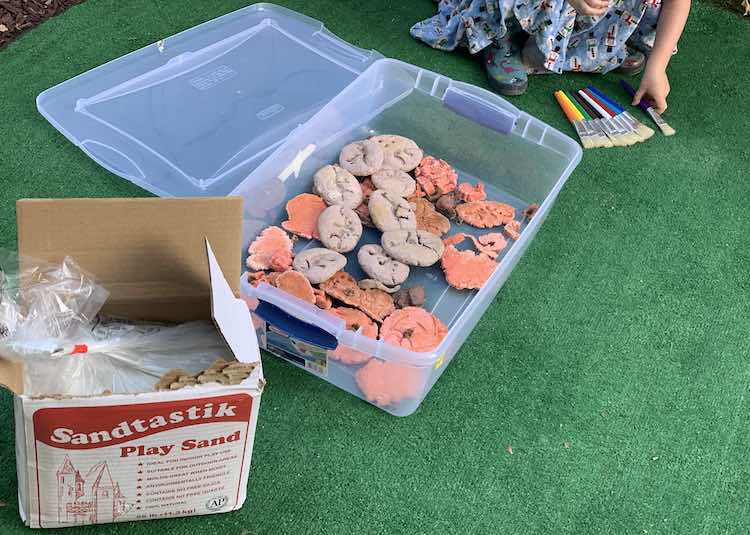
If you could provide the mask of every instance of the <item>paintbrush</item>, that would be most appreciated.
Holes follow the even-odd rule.
[[[676,133],[674,129],[658,114],[648,102],[648,101],[642,98],[638,105],[644,112],[648,114],[660,129],[665,136],[670,136]],[[628,82],[623,79],[620,79],[620,83],[625,91],[631,98],[635,96],[636,91]]]
[[[582,96],[574,92],[572,101],[579,107],[587,112],[590,117],[591,115],[591,124],[595,130],[599,133],[599,137],[602,142],[602,146],[607,148],[622,145],[618,140],[613,141],[611,136],[615,134],[608,134],[608,129],[599,116],[595,109],[590,106],[589,103],[584,100]]]
[[[644,140],[651,138],[655,133],[653,129],[643,124],[634,117],[617,102],[606,95],[593,86],[588,84],[587,89],[605,103],[626,123],[637,132],[638,135]]]
[[[614,115],[604,106],[597,100],[584,90],[579,90],[578,93],[590,106],[594,108],[601,117],[603,122],[609,125],[619,140],[619,146],[630,146],[637,142],[639,139],[634,133],[627,130],[618,122],[613,119]]]
[[[565,92],[561,91],[566,99],[577,109],[584,119],[584,123],[592,134],[592,140],[594,144],[594,147],[599,147],[608,148],[613,146],[611,141],[595,119],[593,119],[589,112],[577,102],[575,98],[571,99]]]
[[[614,146],[626,146],[632,144],[632,143],[625,135],[620,128],[611,121],[609,115],[586,95],[583,91],[579,91],[575,94],[581,103],[585,102],[598,118],[598,123],[609,138]]]
[[[571,124],[575,129],[577,134],[584,149],[589,149],[593,147],[591,136],[583,123],[583,117],[566,99],[563,93],[558,90],[554,95],[563,112]]]
[[[616,125],[626,141],[628,145],[631,145],[643,141],[643,138],[629,125],[624,122],[614,111],[610,109],[608,105],[587,89],[582,89],[581,93],[587,97],[608,116],[612,123]]]

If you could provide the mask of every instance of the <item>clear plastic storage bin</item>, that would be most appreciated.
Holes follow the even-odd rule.
[[[508,104],[495,94],[395,60],[383,59],[377,61],[303,126],[299,127],[280,148],[255,170],[233,193],[253,201],[246,203],[246,247],[265,226],[277,225],[286,218],[285,202],[293,196],[311,190],[313,174],[324,165],[337,161],[341,148],[352,141],[380,134],[398,134],[414,139],[426,153],[446,160],[459,172],[459,182],[483,182],[489,198],[513,205],[519,213],[533,202],[541,205],[535,217],[523,227],[520,239],[505,249],[494,273],[480,291],[455,290],[447,285],[439,264],[426,268],[412,268],[407,285],[420,284],[426,288],[426,307],[449,327],[449,334],[435,351],[418,354],[344,329],[344,323],[315,307],[263,283],[256,288],[243,281],[245,295],[274,305],[294,318],[318,329],[295,325],[287,317],[281,326],[258,321],[259,340],[267,344],[268,329],[285,331],[294,340],[325,348],[326,333],[332,335],[338,345],[413,369],[407,375],[419,378],[414,396],[380,407],[397,416],[412,414],[433,386],[491,302],[543,222],[563,184],[580,159],[582,151],[573,140]],[[363,398],[354,378],[357,367],[315,355],[313,351],[294,351],[299,344],[279,344],[278,332],[273,332],[277,345],[273,349],[292,362]],[[346,270],[358,279],[365,277],[358,265],[355,251],[348,253]],[[467,225],[453,225],[449,234],[463,232],[476,235],[485,232]],[[367,228],[360,243],[379,243],[380,232]],[[312,240],[298,240],[295,252],[317,244]],[[299,338],[293,333],[305,331]]]
[[[519,213],[532,202],[541,205],[535,217],[522,227],[521,237],[503,250],[494,273],[480,291],[456,290],[447,285],[439,264],[426,268],[412,268],[407,285],[423,284],[427,297],[425,307],[449,326],[449,333],[434,352],[415,353],[345,329],[343,322],[330,314],[264,283],[253,288],[243,276],[242,290],[254,312],[254,324],[261,346],[360,398],[365,398],[354,377],[358,367],[329,359],[330,351],[345,349],[388,362],[410,379],[409,395],[395,402],[375,402],[384,411],[403,417],[415,411],[460,348],[539,229],[563,185],[581,158],[580,146],[562,133],[521,111],[494,93],[352,46],[333,36],[317,21],[276,6],[259,3],[166,39],[161,53],[156,43],[40,94],[39,108],[56,126],[103,166],[159,195],[239,195],[245,199],[244,251],[263,229],[287,219],[285,203],[295,195],[312,190],[312,176],[321,166],[337,161],[341,148],[352,141],[380,134],[396,134],[412,138],[428,154],[445,160],[459,172],[459,182],[484,183],[488,198],[512,204]],[[460,232],[476,235],[491,231],[454,223],[449,234]],[[364,278],[353,251],[345,269],[357,278]],[[359,244],[379,243],[381,233],[367,228]],[[297,240],[294,252],[319,244],[313,241]]]

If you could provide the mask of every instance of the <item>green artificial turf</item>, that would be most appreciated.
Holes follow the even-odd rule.
[[[701,534],[750,532],[750,392],[750,238],[749,51],[747,22],[708,3],[695,2],[688,26],[670,70],[672,92],[666,117],[679,133],[630,148],[586,152],[532,245],[457,356],[415,415],[397,419],[314,377],[270,357],[263,358],[269,385],[262,401],[247,502],[241,511],[218,515],[84,528],[81,532],[143,534],[380,533]],[[35,97],[40,91],[116,57],[245,5],[242,1],[90,0],[41,25],[0,52],[0,246],[15,247],[15,200],[20,197],[143,196],[145,192],[99,167],[58,133],[36,112]],[[481,86],[487,86],[480,66],[465,54],[439,53],[410,39],[409,25],[434,13],[433,1],[278,0],[282,4],[324,21],[329,30],[355,44]],[[11,398],[0,397],[0,533],[26,533],[17,515]],[[567,133],[574,134],[552,99],[553,89],[577,89],[591,79],[585,75],[532,77],[529,91],[512,103]],[[595,80],[604,90],[618,96],[615,75]]]

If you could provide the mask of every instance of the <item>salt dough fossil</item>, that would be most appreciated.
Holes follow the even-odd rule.
[[[371,181],[375,188],[389,191],[401,197],[405,198],[414,194],[416,189],[416,182],[409,174],[399,169],[386,167],[374,173],[371,177]]]
[[[335,251],[324,248],[309,248],[297,254],[293,262],[293,268],[304,275],[312,284],[318,284],[323,282],[345,267],[347,261],[345,256]]]
[[[376,339],[379,331],[378,326],[374,321],[361,311],[357,309],[348,307],[333,307],[328,312],[341,319],[345,322],[346,329],[358,332],[361,328],[361,334],[369,338]],[[372,357],[368,354],[345,346],[339,345],[336,349],[328,352],[328,356],[332,359],[350,365],[364,364]]]
[[[417,181],[427,195],[430,197],[434,195],[443,195],[451,192],[455,190],[457,185],[457,174],[449,164],[443,160],[438,159],[431,156],[426,156],[420,162],[415,172],[415,176]]]
[[[320,289],[327,293],[331,297],[351,306],[361,310],[376,321],[381,321],[396,309],[392,297],[387,293],[381,290],[375,289],[364,290],[359,287],[355,279],[348,273],[344,271],[340,271],[320,285]]]
[[[256,271],[272,269],[275,271],[285,271],[290,269],[293,256],[292,249],[293,245],[291,240],[283,229],[275,226],[271,226],[263,230],[259,236],[251,243],[248,249],[248,257],[245,263],[249,269]]]
[[[394,363],[377,359],[371,359],[355,373],[355,381],[366,399],[373,404],[383,407],[398,403],[404,399],[417,397],[424,386],[425,378],[422,371],[418,368]]]
[[[405,137],[397,135],[380,135],[369,138],[378,144],[383,151],[384,156],[382,164],[382,167],[392,167],[407,172],[414,170],[421,160],[423,156],[423,152],[414,141]]]
[[[377,143],[371,140],[362,140],[351,143],[343,148],[340,154],[339,163],[342,167],[352,174],[358,176],[366,176],[371,175],[382,167],[384,162],[384,152],[381,146]]]
[[[377,228],[383,232],[402,229],[417,229],[416,215],[413,206],[403,198],[389,191],[383,190],[376,190],[371,195],[368,202],[369,215],[372,221]]]
[[[380,334],[381,339],[392,344],[406,348],[412,351],[423,352],[433,350],[442,342],[448,331],[447,326],[435,316],[423,308],[410,306],[397,310],[385,319],[381,327]]]
[[[417,226],[416,228],[436,235],[441,236],[449,231],[451,226],[450,221],[442,214],[436,211],[432,203],[428,200],[424,198],[417,198],[414,203],[416,207],[415,211]]]
[[[435,264],[443,254],[444,248],[443,242],[438,236],[422,230],[400,230],[396,231],[384,232],[381,238],[381,245],[388,255],[397,260],[409,265],[426,267]]]
[[[446,280],[449,285],[457,289],[479,289],[489,278],[498,264],[486,254],[478,254],[470,250],[458,251],[454,245],[447,245],[441,259],[441,265],[445,275]]]
[[[486,194],[483,183],[480,182],[473,186],[468,183],[462,183],[458,185],[457,192],[461,200],[465,202],[470,202],[486,200]]]
[[[282,228],[291,233],[309,239],[316,239],[319,237],[318,228],[318,219],[321,213],[326,209],[327,205],[319,196],[309,193],[304,193],[294,197],[287,202],[286,207],[288,219],[281,224]]]
[[[362,246],[359,250],[357,256],[360,265],[365,273],[371,277],[390,287],[402,284],[408,278],[410,271],[409,266],[390,257],[380,245],[372,244]]]
[[[365,290],[376,289],[381,290],[387,293],[395,295],[400,289],[400,284],[392,287],[388,287],[378,280],[374,279],[362,279],[358,281],[358,285],[361,289]]]
[[[512,240],[517,241],[520,237],[521,223],[516,220],[512,220],[504,225],[504,231],[507,236]]]
[[[309,280],[301,273],[297,271],[290,270],[280,274],[275,281],[275,286],[281,290],[302,300],[314,304],[316,301],[315,295]]]
[[[459,204],[456,208],[458,218],[468,224],[480,228],[488,228],[503,225],[513,220],[515,216],[515,209],[510,205],[494,201],[475,201],[470,203]]]
[[[328,205],[336,205],[340,204],[352,209],[357,207],[363,201],[363,194],[361,185],[353,175],[345,169],[336,165],[326,165],[317,171],[313,177],[314,183],[314,187],[313,191],[319,195]]]
[[[420,285],[417,285],[409,288],[402,288],[393,295],[395,306],[399,309],[411,306],[422,307],[426,300],[426,296],[424,287]]]
[[[362,234],[362,224],[360,218],[353,210],[342,205],[335,205],[327,208],[320,216],[318,222],[318,228],[320,236],[320,241],[328,248],[337,252],[347,252],[353,250],[356,246]]]

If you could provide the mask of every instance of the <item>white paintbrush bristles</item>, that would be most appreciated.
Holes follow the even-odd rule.
[[[621,115],[633,126],[641,137],[646,140],[652,137],[656,133],[653,129],[645,125],[639,121],[628,112],[624,110]]]
[[[643,124],[625,110],[620,109],[620,112],[613,116],[606,110],[585,91],[581,89],[578,93],[602,118],[595,121],[601,121],[603,125],[608,125],[605,131],[615,146],[627,146],[644,141],[652,137],[656,133],[653,129]],[[652,117],[664,134],[665,135],[670,135],[674,134],[674,130],[667,124],[653,110],[649,110]]]
[[[646,110],[652,119],[657,125],[665,136],[670,136],[675,134],[675,130],[669,125],[664,120],[651,106]]]
[[[659,125],[659,127],[664,135],[666,136],[670,136],[675,134],[676,132],[670,125],[665,122],[664,123]]]
[[[589,133],[587,128],[583,121],[576,121],[572,123],[575,129],[581,143],[584,149],[594,148],[593,140]]]

